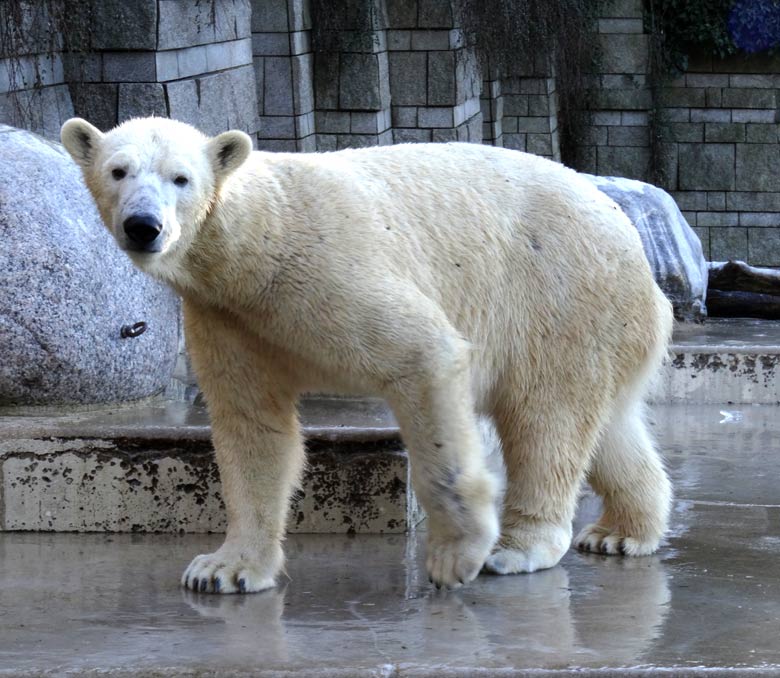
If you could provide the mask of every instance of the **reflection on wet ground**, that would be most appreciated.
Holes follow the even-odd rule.
[[[654,407],[654,424],[676,483],[677,497],[670,539],[657,556],[631,560],[569,552],[559,567],[538,574],[509,577],[482,576],[462,592],[432,592],[424,572],[424,529],[412,537],[297,535],[287,540],[288,577],[273,591],[247,597],[191,594],[178,589],[178,576],[193,554],[218,547],[220,535],[0,534],[0,675],[97,669],[168,675],[193,671],[260,674],[287,670],[296,676],[419,675],[474,675],[474,669],[501,669],[500,675],[525,675],[526,670],[581,668],[579,675],[625,675],[674,669],[674,676],[709,674],[714,667],[731,668],[729,675],[780,675],[780,410],[775,407],[696,407]],[[591,519],[598,510],[598,500],[585,493],[577,523]]]

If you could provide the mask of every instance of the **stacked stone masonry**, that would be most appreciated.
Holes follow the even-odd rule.
[[[314,58],[311,53],[311,6],[304,0],[266,0],[254,3],[253,38],[260,113],[258,146],[271,150],[324,150],[407,142],[436,141],[481,141],[479,94],[480,84],[477,60],[473,47],[466,46],[463,32],[456,25],[452,3],[429,0],[372,0],[368,4],[369,23],[350,23],[350,17],[360,13],[344,3],[344,23],[336,29],[320,31],[321,46]],[[301,17],[300,25],[293,24],[295,17]]]
[[[366,5],[369,19],[366,23],[358,20],[356,3],[342,2],[335,4],[344,8],[345,18],[337,28],[322,32],[322,47],[315,61],[315,92],[317,145],[319,150],[337,150],[341,148],[391,144],[393,140],[391,128],[391,86],[387,34],[387,20],[384,4],[381,0],[367,0],[359,4]],[[352,4],[352,11],[347,11]]]
[[[457,23],[453,3],[433,0],[387,0],[389,26],[388,37],[393,134],[394,142],[482,141],[482,123],[480,109],[480,92],[481,84],[477,59],[473,46],[467,45],[463,30]]]
[[[304,152],[316,150],[313,70],[314,66],[311,33],[311,18],[308,3],[300,0],[252,0],[252,47],[259,115],[258,124],[258,148],[271,151],[297,151]]]
[[[685,73],[676,79],[662,81],[655,101],[650,81],[650,46],[643,24],[642,0],[609,0],[603,3],[598,27],[601,52],[600,72],[593,77],[594,107],[584,143],[579,149],[579,169],[603,175],[617,175],[658,183],[672,194],[684,215],[700,237],[707,260],[742,259],[755,265],[780,266],[780,73],[780,56],[737,56],[721,60],[708,56],[692,56]],[[653,128],[657,137],[651,145]]]
[[[643,30],[642,0],[612,0],[603,3],[597,29],[600,55],[598,73],[591,75],[592,100],[589,125],[578,152],[578,168],[589,173],[607,176],[620,176],[647,181],[651,177],[650,112],[652,106],[650,85],[648,80],[649,64],[649,41]]]
[[[254,134],[258,128],[250,24],[251,8],[249,0],[141,0],[129,4],[118,0],[89,0],[78,5],[79,16],[68,16],[69,5],[53,2],[29,4],[19,27],[5,28],[20,36],[41,34],[37,39],[15,39],[14,44],[28,44],[39,53],[5,55],[0,61],[0,120],[56,138],[62,122],[76,113],[105,130],[134,116],[157,115],[173,117],[196,125],[208,133],[217,133],[227,128],[238,128]],[[89,23],[89,31],[80,30],[70,22]],[[51,32],[52,25],[61,32]]]
[[[536,68],[529,69],[526,75],[507,78],[493,77],[483,82],[481,103],[483,118],[483,143],[529,152],[560,161],[560,152],[558,132],[556,81],[551,68],[544,62]]]
[[[711,260],[743,259],[755,265],[780,266],[780,116],[780,58],[736,58],[717,62],[705,57],[692,61],[687,72],[663,91],[663,114],[661,131],[668,143],[670,164],[677,168],[669,187],[685,216],[698,233]]]
[[[52,21],[47,3],[32,4],[27,11],[22,13],[18,23],[11,21],[10,8],[0,3],[0,89],[0,122],[14,126],[26,128],[51,138],[59,134],[60,124],[73,115],[73,107],[65,76],[62,35],[58,33],[51,34],[46,28]]]
[[[144,0],[130,4],[119,2],[97,2],[92,5],[93,43],[90,53],[72,58],[71,90],[75,112],[103,128],[109,128],[131,117],[147,115],[162,115],[186,121],[212,135],[232,127],[255,134],[257,119],[250,27],[251,8],[248,0],[210,0],[202,2],[180,2],[176,0]]]
[[[48,30],[59,23],[46,15],[58,0],[29,4],[18,33],[26,37],[22,44],[0,43],[0,120],[57,138],[60,124],[75,112],[105,129],[136,115],[164,115],[190,122],[211,135],[235,127],[255,137],[258,148],[273,151],[310,151],[409,142],[471,141],[517,149],[560,160],[555,74],[546,55],[529,55],[528,66],[508,79],[481,64],[456,11],[457,0],[139,0],[135,2],[87,0],[81,4],[89,20],[89,46],[68,45],[71,36]],[[693,58],[682,77],[653,84],[650,38],[645,31],[642,0],[604,0],[596,29],[601,63],[590,79],[592,92],[589,122],[577,148],[576,169],[594,174],[623,176],[657,183],[670,192],[701,239],[708,259],[740,258],[757,265],[780,266],[780,56],[735,57],[719,61],[704,57]],[[326,30],[314,23],[315,9],[339,7],[337,23]]]

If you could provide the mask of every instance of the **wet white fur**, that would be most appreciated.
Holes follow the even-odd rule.
[[[667,524],[670,485],[645,427],[641,404],[648,381],[663,357],[672,322],[670,305],[654,283],[636,231],[614,203],[576,173],[548,160],[509,150],[469,144],[406,145],[318,154],[253,153],[247,136],[233,131],[210,140],[189,126],[161,119],[132,120],[104,135],[82,120],[71,120],[63,126],[62,141],[80,166],[105,221],[122,247],[121,221],[135,190],[111,178],[112,165],[128,162],[130,179],[158,197],[164,218],[165,249],[159,254],[129,253],[138,267],[173,286],[183,297],[187,340],[195,370],[209,406],[229,525],[224,545],[216,553],[198,556],[184,573],[184,586],[210,591],[260,590],[271,586],[283,565],[282,544],[289,496],[300,477],[304,456],[296,409],[297,396],[304,391],[336,390],[378,393],[392,405],[411,455],[413,484],[429,518],[428,571],[435,584],[454,587],[473,579],[482,567],[502,574],[553,567],[568,547],[578,488],[586,475],[605,501],[605,515],[578,538],[584,548],[640,555],[655,550]],[[501,517],[495,509],[496,482],[484,463],[476,415],[491,416],[501,439],[508,474]],[[170,190],[173,176],[185,171],[190,180],[186,188]]]

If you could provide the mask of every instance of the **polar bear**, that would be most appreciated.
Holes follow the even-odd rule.
[[[253,152],[249,136],[233,130],[210,139],[186,124],[161,118],[133,119],[104,134],[82,119],[71,119],[62,127],[62,143],[80,167],[107,228],[138,268],[171,285],[183,298],[186,337],[195,372],[208,404],[228,518],[225,542],[215,553],[197,556],[183,573],[183,586],[205,592],[253,592],[272,587],[283,565],[282,545],[288,502],[305,460],[296,407],[298,395],[313,391],[373,393],[384,397],[393,409],[410,455],[413,485],[428,517],[427,570],[434,585],[455,588],[473,580],[482,569],[499,574],[530,572],[555,566],[571,544],[573,512],[585,477],[604,499],[604,515],[575,539],[576,546],[589,551],[637,556],[655,551],[667,525],[671,487],[643,418],[643,395],[665,352],[672,325],[672,308],[652,278],[637,232],[615,203],[573,171],[551,161],[512,150],[472,144],[419,144],[307,154]],[[508,476],[501,511],[496,511],[496,481],[486,468],[476,421],[480,413],[492,418],[500,436]]]

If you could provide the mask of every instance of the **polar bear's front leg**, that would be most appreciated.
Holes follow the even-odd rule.
[[[422,355],[421,368],[395,385],[399,392],[391,401],[401,427],[402,436],[410,452],[413,486],[428,516],[427,568],[430,579],[438,587],[456,588],[475,579],[498,537],[499,527],[495,501],[499,485],[485,465],[472,397],[467,345],[457,337],[442,340],[445,350]]]
[[[225,542],[215,553],[196,556],[182,576],[182,586],[196,591],[217,593],[256,592],[273,587],[284,560],[281,544],[283,538],[290,496],[302,464],[303,448],[294,422],[295,412],[291,412],[286,425],[259,408],[256,415],[258,421],[220,412],[222,405],[211,406],[214,444],[222,483],[222,492],[227,511],[228,525]]]
[[[197,591],[218,593],[253,592],[273,587],[283,564],[282,542],[291,493],[298,481],[303,466],[304,450],[298,423],[295,398],[290,386],[273,367],[271,358],[256,349],[259,342],[230,321],[185,303],[188,345],[199,384],[206,395],[212,427],[212,433],[228,521],[225,543],[215,553],[196,556],[182,576],[182,586]]]

